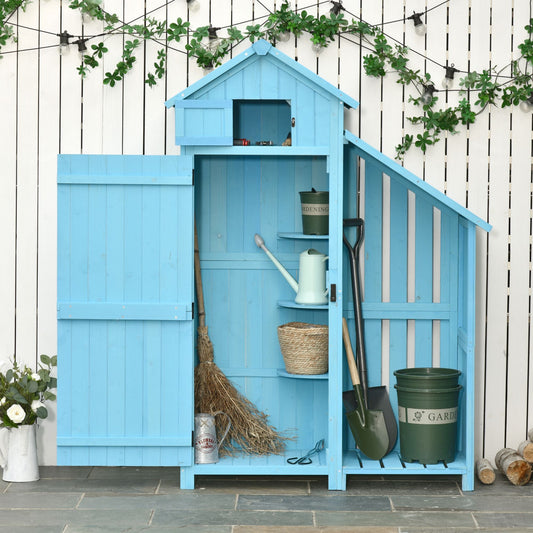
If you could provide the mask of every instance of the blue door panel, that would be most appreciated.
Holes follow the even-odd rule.
[[[183,156],[60,156],[58,166],[58,372],[58,463],[73,465],[186,465],[192,462],[193,364],[193,209],[192,158]]]

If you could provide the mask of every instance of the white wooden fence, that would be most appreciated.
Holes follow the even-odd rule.
[[[114,89],[102,84],[104,73],[113,69],[122,51],[123,35],[103,38],[110,51],[96,70],[83,80],[77,73],[79,58],[75,45],[67,57],[58,55],[59,32],[65,30],[74,35],[94,35],[103,31],[97,20],[82,25],[80,13],[69,8],[67,0],[34,0],[25,10],[14,13],[10,20],[17,25],[17,43],[6,46],[0,64],[0,359],[13,357],[35,368],[39,353],[56,353],[56,155],[60,153],[177,154],[173,141],[173,110],[167,111],[162,102],[204,75],[201,69],[183,53],[184,43],[174,44],[169,52],[167,75],[153,89],[144,84],[145,72],[151,70],[160,45],[148,41],[139,54],[134,70]],[[526,438],[527,429],[533,427],[533,367],[531,323],[532,183],[532,113],[494,107],[481,114],[473,126],[436,144],[424,156],[417,150],[409,151],[404,166],[493,224],[491,235],[480,234],[478,250],[476,455],[492,458],[498,449],[505,446],[513,447]],[[440,81],[447,61],[463,71],[501,67],[520,55],[517,46],[528,36],[524,29],[532,13],[527,0],[451,0],[426,13],[427,35],[417,36],[410,20],[383,25],[384,32],[419,52],[410,54],[410,64]],[[355,38],[337,38],[319,57],[314,54],[307,36],[277,46],[360,102],[360,108],[348,114],[346,127],[393,158],[403,133],[415,130],[405,119],[412,111],[407,94],[391,75],[382,80],[366,76],[362,69],[363,51]],[[263,22],[269,10],[282,4],[273,0],[201,0],[201,10],[188,14],[185,0],[105,0],[104,9],[118,14],[122,21],[142,20],[145,13],[170,23],[181,17],[195,27],[206,25],[221,27],[252,21]],[[378,1],[343,0],[346,11],[375,25],[397,20],[440,4],[438,0],[386,0]],[[40,429],[41,464],[55,464],[55,408]],[[313,14],[329,12],[330,2],[292,0],[292,7],[306,8]],[[459,92],[439,93],[452,105],[458,101]],[[234,55],[250,45],[243,42],[233,51]]]

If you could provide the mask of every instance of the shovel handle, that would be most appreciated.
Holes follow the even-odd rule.
[[[352,382],[354,386],[360,385],[360,379],[357,367],[355,361],[354,354],[352,349],[350,336],[346,319],[343,316],[342,322],[342,326],[343,338],[349,369]]]

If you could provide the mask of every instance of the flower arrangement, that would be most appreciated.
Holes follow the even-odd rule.
[[[56,399],[56,395],[49,390],[57,388],[57,379],[51,376],[52,369],[57,366],[57,356],[50,357],[41,354],[39,368],[36,372],[25,365],[21,368],[15,360],[11,365],[6,363],[0,366],[0,427],[15,428],[24,425],[33,425],[39,418],[43,419],[48,417],[48,411],[43,402]]]

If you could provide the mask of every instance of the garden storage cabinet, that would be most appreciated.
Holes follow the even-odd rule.
[[[59,373],[58,460],[59,464],[142,465],[178,465],[182,488],[194,488],[195,475],[326,475],[330,489],[345,489],[347,474],[459,474],[465,490],[473,490],[475,240],[477,227],[488,231],[491,226],[344,129],[344,107],[356,107],[358,103],[264,41],[260,41],[165,103],[175,110],[177,144],[181,145],[181,156],[59,156]],[[462,370],[457,456],[451,464],[426,465],[402,463],[398,446],[381,461],[371,461],[358,451],[343,416],[342,391],[351,388],[342,346],[342,316],[354,325],[347,259],[343,250],[343,218],[364,217],[366,226],[363,317],[365,321],[370,386],[386,384],[397,415],[393,371],[408,366],[447,366]],[[192,451],[194,342],[193,265],[193,217],[197,222],[207,321],[217,364],[249,400],[269,416],[269,422],[288,438],[285,456],[223,456],[217,464],[194,464]],[[329,325],[329,371],[321,375],[295,375],[286,373],[277,337],[277,326],[293,321]],[[314,306],[294,304],[294,292],[271,262],[254,243],[254,233],[261,234],[269,248],[296,279],[299,252],[311,247],[327,255],[328,304]],[[303,235],[299,191],[329,190],[329,236]],[[290,465],[285,459],[305,454],[322,438],[326,446],[309,465]]]

